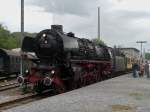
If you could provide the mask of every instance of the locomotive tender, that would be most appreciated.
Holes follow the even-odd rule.
[[[99,81],[103,79],[103,78],[110,77],[112,70],[110,53],[108,51],[107,47],[102,45],[95,45],[94,43],[87,39],[81,38],[76,37],[72,32],[68,33],[64,33],[62,25],[52,25],[50,29],[43,30],[37,34],[36,38],[30,37],[25,37],[23,41],[22,47],[22,51],[27,52],[35,52],[38,58],[38,60],[36,60],[36,66],[34,66],[27,72],[21,76],[18,77],[18,82],[22,84],[25,88],[29,85],[27,84],[33,85],[33,90],[39,93],[41,93],[45,90],[52,89],[57,93],[61,93],[66,91],[67,90],[80,87]]]

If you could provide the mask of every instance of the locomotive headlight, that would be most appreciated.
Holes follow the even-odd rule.
[[[24,77],[23,76],[19,76],[18,78],[17,76],[17,81],[19,84],[23,84],[24,82]]]
[[[48,77],[45,77],[43,81],[44,85],[49,86],[52,84],[52,79]]]
[[[56,72],[53,70],[52,69],[51,74],[54,74]]]
[[[46,34],[43,34],[42,37],[46,37]]]
[[[26,76],[29,72],[29,70],[25,70],[25,71]]]

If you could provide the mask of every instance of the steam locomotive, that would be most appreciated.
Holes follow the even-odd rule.
[[[41,93],[46,90],[52,90],[57,93],[61,93],[71,89],[77,88],[96,82],[106,78],[111,77],[111,73],[113,72],[112,60],[114,62],[113,56],[109,49],[106,46],[98,44],[94,44],[93,42],[89,40],[84,38],[80,38],[76,37],[74,33],[70,32],[68,33],[64,33],[63,30],[63,26],[61,25],[53,25],[52,24],[51,29],[47,29],[43,30],[37,34],[35,38],[31,37],[25,37],[22,44],[22,51],[25,52],[34,52],[37,56],[39,58],[33,61],[36,62],[36,65],[32,67],[21,76],[17,77],[18,82],[25,88],[29,85],[33,85],[33,90],[37,92],[37,93]]]

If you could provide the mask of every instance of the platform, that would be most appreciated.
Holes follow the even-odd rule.
[[[131,73],[126,75],[118,77],[105,81],[101,82],[79,89],[62,94],[51,97],[27,104],[7,110],[3,111],[4,112],[150,112],[150,80],[145,77],[141,78],[135,78],[131,77]]]

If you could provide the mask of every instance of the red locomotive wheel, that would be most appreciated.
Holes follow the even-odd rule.
[[[65,86],[63,83],[63,81],[57,76],[55,76],[53,80],[54,89],[54,93],[57,94],[64,93],[66,91]]]
[[[54,85],[54,93],[56,94],[60,94],[65,92],[65,90],[66,92],[65,87],[57,85]]]

